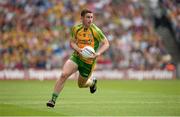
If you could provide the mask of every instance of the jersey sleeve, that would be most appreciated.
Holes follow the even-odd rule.
[[[101,41],[106,38],[106,37],[102,31],[101,32],[101,28],[100,30],[94,23],[93,25],[93,29],[94,35],[98,41]]]
[[[76,39],[76,36],[79,30],[83,28],[83,25],[81,24],[76,24],[78,25],[74,25],[71,29],[71,33],[70,31],[71,37],[73,40]]]
[[[72,41],[73,40],[75,39],[75,34],[76,30],[75,26],[73,26],[70,31]]]

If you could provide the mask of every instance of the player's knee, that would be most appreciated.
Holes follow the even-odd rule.
[[[82,83],[78,83],[78,87],[80,88],[84,88],[85,86],[86,85]]]
[[[61,79],[67,79],[68,78],[68,74],[64,72],[62,72],[61,77]]]

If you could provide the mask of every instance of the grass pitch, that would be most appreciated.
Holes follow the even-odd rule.
[[[143,81],[131,80],[98,80],[98,91],[94,94],[90,94],[88,89],[81,89],[77,87],[77,82],[73,80],[68,80],[66,83],[64,88],[57,101],[55,109],[50,109],[45,106],[46,102],[50,99],[52,91],[55,81],[39,81],[17,80],[12,80],[4,81],[0,80],[0,116],[54,116],[52,115],[61,116],[180,116],[180,80],[147,80]]]

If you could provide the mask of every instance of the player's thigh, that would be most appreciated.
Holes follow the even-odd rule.
[[[67,76],[68,77],[72,74],[76,72],[78,69],[78,67],[76,63],[69,59],[65,62],[65,63],[62,70],[62,74]]]
[[[89,79],[93,70],[93,65],[83,64],[81,64],[78,68],[79,72],[78,83],[79,86],[83,86],[85,83],[86,85],[86,83],[88,79],[88,77]]]
[[[89,78],[85,78],[79,74],[78,81],[78,86],[80,86],[80,87],[84,85],[85,83],[86,85],[86,83],[88,79]]]
[[[94,69],[94,67],[95,63],[91,64],[83,63],[85,62],[80,62],[78,67],[79,73],[84,79],[88,79],[91,75]]]

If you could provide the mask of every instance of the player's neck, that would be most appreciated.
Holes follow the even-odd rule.
[[[90,26],[88,26],[84,25],[84,27],[83,25],[84,29],[88,29]]]
[[[83,28],[85,32],[88,30],[89,26],[85,26],[84,24]]]
[[[88,25],[83,24],[84,29],[88,29],[92,24]]]

